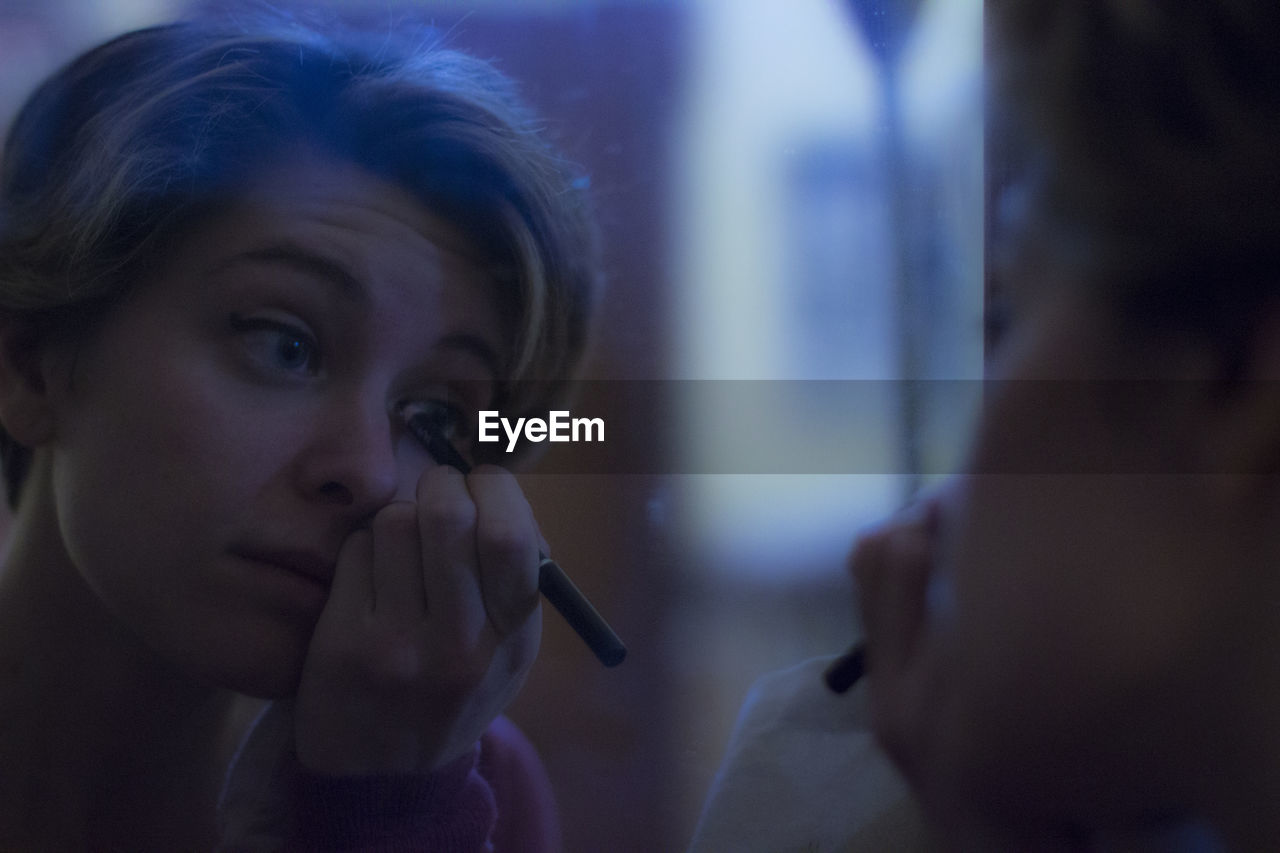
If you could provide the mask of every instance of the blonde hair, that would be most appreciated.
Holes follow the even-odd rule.
[[[458,225],[498,278],[513,336],[497,407],[517,415],[546,407],[565,393],[584,351],[598,277],[596,240],[585,198],[585,179],[549,148],[509,81],[484,61],[432,45],[394,52],[384,40],[373,51],[361,48],[352,34],[298,28],[245,32],[209,22],[185,22],[133,31],[86,52],[49,78],[29,99],[11,126],[0,165],[0,315],[32,323],[42,334],[78,334],[131,286],[179,234],[242,190],[253,173],[281,159],[301,142],[354,163],[410,191],[428,207]],[[10,503],[15,503],[31,453],[0,432]]]

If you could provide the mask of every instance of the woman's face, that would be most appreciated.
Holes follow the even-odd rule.
[[[255,695],[281,695],[292,691],[340,549],[348,533],[391,499],[411,498],[418,476],[431,460],[403,427],[396,408],[402,403],[451,399],[469,423],[490,400],[506,343],[493,289],[453,230],[403,191],[347,164],[308,156],[274,171],[236,203],[187,236],[75,352],[71,380],[55,399],[56,434],[51,444],[53,492],[64,545],[72,561],[106,606],[161,655],[199,677]]]
[[[973,788],[995,812],[1037,814],[1047,820],[1079,814],[1127,820],[1179,801],[1195,783],[1185,769],[1211,767],[1213,745],[1205,738],[1228,691],[1232,656],[1240,653],[1246,584],[1255,536],[1234,497],[1238,479],[1212,474],[1216,439],[1230,414],[1213,392],[1211,355],[1187,340],[1141,338],[1125,327],[1103,294],[1065,284],[1022,294],[1013,329],[990,382],[967,469],[942,498],[941,526],[929,599],[950,638],[941,657],[968,743],[957,746],[983,779]]]

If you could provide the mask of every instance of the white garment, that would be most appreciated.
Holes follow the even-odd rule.
[[[220,842],[217,853],[261,853],[283,849],[284,841],[283,815],[287,814],[286,792],[291,790],[297,765],[293,747],[293,718],[291,701],[269,702],[253,724],[230,765],[218,805],[217,822]]]
[[[869,728],[865,685],[858,685],[842,696],[831,693],[821,675],[834,658],[819,658],[762,677],[754,684],[743,705],[724,760],[714,780],[689,853],[829,853],[855,851],[904,853],[931,849],[919,813],[900,775],[878,746]]]

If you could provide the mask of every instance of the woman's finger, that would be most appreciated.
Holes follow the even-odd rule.
[[[876,634],[873,642],[874,664],[890,672],[898,672],[909,665],[923,625],[925,609],[925,592],[932,562],[932,545],[922,524],[913,522],[893,527],[883,543],[882,561],[884,566],[876,610]]]
[[[868,649],[869,668],[896,668],[904,665],[910,654],[922,625],[925,607],[925,592],[932,567],[938,522],[936,500],[931,498],[918,502],[860,537],[850,558],[850,566],[854,576]]]
[[[885,545],[891,531],[890,523],[886,522],[864,532],[859,536],[849,557],[849,567],[854,580],[856,601],[867,650],[867,665],[869,672],[874,662],[872,640],[880,634],[880,610],[882,590],[886,579]]]
[[[374,601],[373,562],[373,538],[370,530],[362,528],[352,532],[342,544],[335,565],[335,572],[331,584],[326,610],[337,609],[345,613],[367,613],[372,610]]]
[[[463,474],[449,466],[435,466],[426,470],[419,481],[417,492],[417,521],[422,551],[422,581],[429,604],[429,620],[431,631],[441,648],[452,649],[460,656],[474,648],[487,622],[476,570],[477,556],[475,538],[476,510]]]
[[[419,623],[426,617],[430,604],[425,591],[422,572],[422,555],[416,506],[412,503],[397,501],[386,506],[376,514],[371,523],[372,539],[372,574],[374,585],[374,613],[381,619],[386,619],[395,624],[408,624]]]
[[[539,534],[529,505],[513,474],[495,466],[481,466],[469,475],[468,482],[477,510],[476,541],[479,560],[481,589],[487,614],[496,631],[504,636],[520,628],[538,605]]]

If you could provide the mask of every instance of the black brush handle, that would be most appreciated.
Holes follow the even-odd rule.
[[[624,660],[627,652],[625,645],[586,597],[572,582],[560,566],[540,551],[540,559],[538,584],[540,592],[562,616],[605,667],[615,667]],[[438,424],[427,413],[418,413],[408,419],[408,425],[437,463],[451,466],[466,475],[470,472],[471,466],[441,433]]]
[[[865,671],[865,646],[859,642],[850,651],[838,658],[824,671],[823,677],[828,689],[837,694],[843,694],[853,687],[862,677]]]

